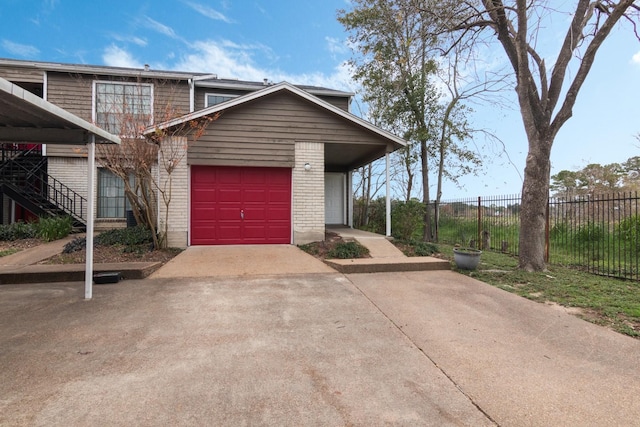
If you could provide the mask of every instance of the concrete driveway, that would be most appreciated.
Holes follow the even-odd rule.
[[[176,268],[160,270],[158,278],[94,287],[94,300],[83,301],[83,283],[0,286],[0,425],[313,425],[324,426],[363,425],[568,426],[635,425],[640,418],[640,342],[578,319],[557,308],[534,303],[453,272],[426,272],[343,275],[326,271],[323,264],[292,247],[285,259],[270,259],[270,251],[253,251],[251,257],[216,254],[228,261],[217,264],[205,250],[183,258],[182,273]],[[235,259],[235,263],[252,266],[232,277],[224,267]]]
[[[640,425],[640,341],[587,322],[567,313],[566,309],[533,302],[454,272],[434,271],[427,274],[407,273],[349,275],[349,279],[355,285],[478,406],[500,425],[509,426],[623,426]]]
[[[0,425],[80,426],[93,425],[258,425],[291,426],[459,425],[480,426],[493,424],[426,356],[341,274],[326,273],[288,276],[140,280],[94,287],[94,300],[83,301],[82,283],[0,286]]]

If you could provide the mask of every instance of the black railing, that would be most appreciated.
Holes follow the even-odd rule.
[[[595,274],[636,280],[640,280],[640,198],[636,192],[599,195],[573,195],[549,198],[546,225],[546,258],[549,263],[568,265],[585,269]],[[439,242],[479,247],[485,250],[518,254],[520,195],[461,199],[442,201],[439,208],[438,238]]]
[[[4,183],[12,186],[19,191],[25,197],[30,199],[34,204],[39,206],[45,211],[56,211],[70,215],[78,221],[85,223],[87,202],[86,198],[77,193],[69,187],[46,173],[46,158],[42,157],[38,148],[22,149],[18,147],[10,147],[9,149],[3,148],[2,153],[3,161],[0,165],[0,176]]]

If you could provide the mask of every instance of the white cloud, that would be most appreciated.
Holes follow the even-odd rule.
[[[200,14],[211,19],[215,20],[219,20],[228,23],[233,23],[233,21],[222,13],[217,11],[213,9],[208,6],[193,2],[189,1],[183,1],[185,4]]]
[[[333,54],[345,54],[349,52],[349,47],[345,43],[341,41],[337,38],[331,37],[325,37],[325,41],[327,42],[327,49]]]
[[[217,74],[221,78],[237,78],[241,80],[256,81],[261,81],[266,78],[275,83],[286,81],[293,84],[319,86],[348,91],[355,91],[356,86],[352,80],[350,71],[346,63],[339,64],[329,76],[319,72],[315,73],[293,74],[286,73],[278,69],[272,69],[258,66],[253,59],[252,55],[257,49],[261,52],[269,51],[269,48],[258,44],[254,45],[241,45],[228,40],[215,41],[210,40],[194,42],[190,46],[191,52],[185,55],[173,68],[177,70]]]
[[[139,37],[133,36],[125,36],[118,34],[113,33],[115,34],[111,34],[111,37],[116,40],[122,42],[128,43],[132,43],[138,46],[142,47],[146,47],[148,44],[147,40]]]
[[[110,66],[118,67],[135,68],[143,68],[143,64],[138,61],[128,52],[123,49],[113,45],[106,47],[102,57],[103,61],[105,65]]]
[[[632,58],[631,62],[636,64],[640,64],[640,51],[638,52],[632,56]]]
[[[41,52],[36,47],[29,45],[22,44],[3,39],[2,42],[2,48],[13,55],[22,57],[27,58],[31,58],[36,56]]]
[[[179,38],[175,32],[172,28],[152,19],[151,17],[145,16],[144,22],[143,22],[145,26],[159,33],[175,39]]]

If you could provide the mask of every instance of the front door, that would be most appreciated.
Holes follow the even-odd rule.
[[[338,173],[327,173],[325,176],[325,224],[345,224],[345,211],[344,174]]]

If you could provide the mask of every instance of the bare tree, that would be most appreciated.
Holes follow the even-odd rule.
[[[137,223],[144,225],[152,231],[154,248],[166,247],[168,218],[164,218],[160,230],[157,206],[160,199],[165,205],[165,217],[168,213],[172,197],[172,173],[183,160],[187,152],[187,140],[194,141],[200,137],[210,122],[218,118],[208,116],[186,122],[169,130],[156,131],[151,138],[144,138],[142,134],[152,123],[158,123],[178,117],[182,114],[173,105],[171,95],[166,105],[153,107],[141,101],[144,86],[140,84],[128,88],[131,93],[123,95],[116,93],[106,97],[104,104],[98,107],[100,125],[109,124],[110,130],[121,135],[121,144],[99,144],[97,160],[100,165],[122,180],[125,194]],[[160,178],[156,168],[163,168],[165,178]],[[178,137],[188,135],[189,139]],[[173,87],[164,89],[172,91]]]
[[[540,271],[546,268],[544,257],[544,228],[550,178],[550,156],[553,142],[559,130],[572,115],[575,102],[595,59],[596,54],[613,29],[622,21],[630,22],[635,33],[640,6],[633,0],[577,0],[565,14],[570,20],[563,40],[555,57],[551,61],[547,61],[538,42],[549,30],[543,21],[563,13],[544,0],[472,0],[462,1],[447,0],[438,2],[424,2],[423,12],[439,17],[443,26],[439,34],[456,35],[454,44],[463,43],[475,46],[493,39],[500,43],[515,74],[515,89],[529,145],[522,190],[519,268],[531,271]],[[452,51],[444,47],[445,54]],[[570,65],[574,67],[569,74]]]

